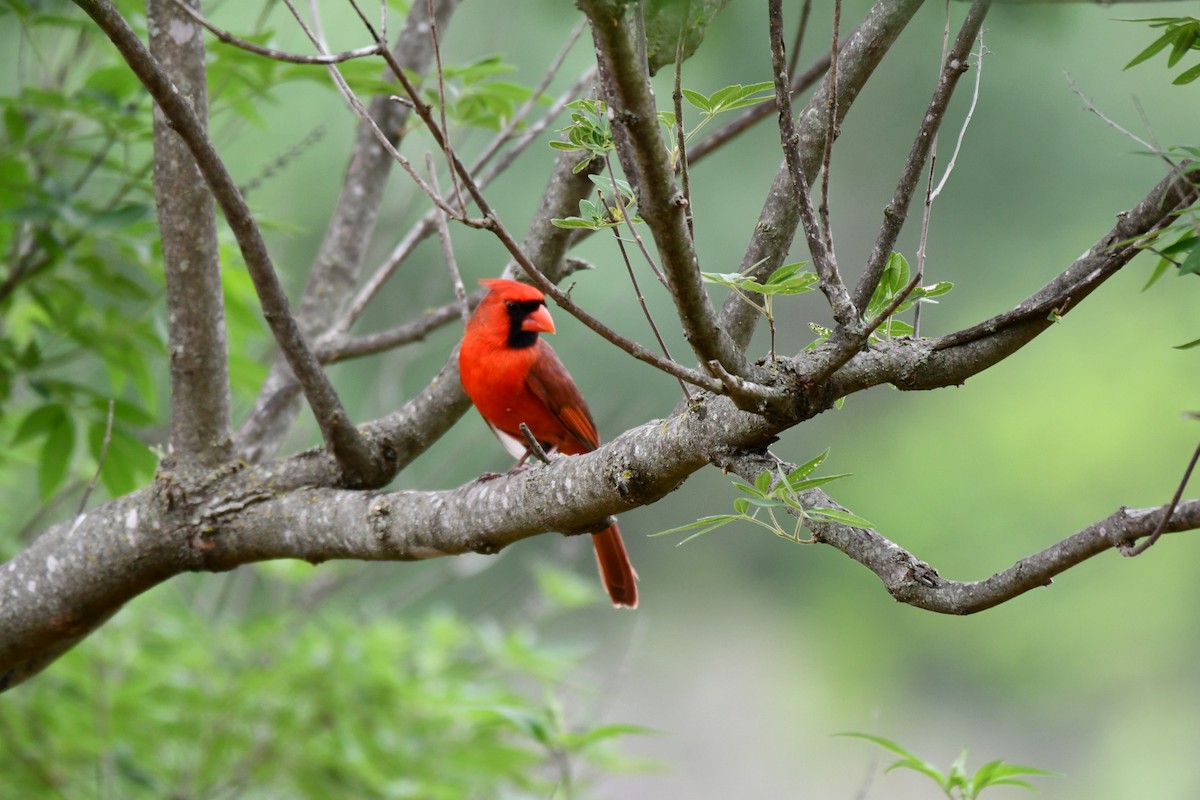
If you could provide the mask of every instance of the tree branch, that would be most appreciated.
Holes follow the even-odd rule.
[[[820,164],[830,108],[836,108],[836,131],[866,82],[924,0],[879,0],[855,30],[847,36],[839,49],[837,104],[830,103],[828,78],[822,83],[796,118],[796,132],[804,177],[811,182]],[[741,271],[763,282],[785,262],[800,220],[786,160],[779,168],[769,190],[741,264]],[[720,316],[721,323],[730,334],[739,348],[747,347],[761,314],[730,292],[725,301]]]
[[[165,274],[170,375],[170,452],[176,457],[208,468],[227,461],[232,456],[230,390],[222,287],[213,199],[185,142],[175,133],[167,117],[154,114],[154,187]],[[205,52],[201,33],[191,21],[184,0],[151,0],[147,7],[151,55],[159,61],[164,72],[193,109],[202,133],[206,127],[207,103]]]
[[[905,223],[910,203],[930,153],[932,144],[943,120],[959,78],[968,70],[970,53],[991,4],[982,0],[976,0],[969,11],[953,46],[943,63],[939,79],[922,120],[892,199],[884,211],[883,223],[867,261],[866,268],[855,289],[853,300],[859,314],[864,313]]]
[[[367,111],[375,124],[360,119],[342,187],[319,249],[311,267],[297,313],[304,332],[311,337],[322,335],[341,317],[360,280],[363,260],[375,229],[386,186],[394,163],[391,154],[376,136],[377,127],[393,145],[398,144],[407,128],[412,109],[380,95],[372,100]],[[245,459],[256,463],[274,454],[290,430],[299,411],[295,381],[285,359],[277,358],[256,400],[254,408],[237,432],[237,450]],[[432,46],[429,41],[427,3],[414,3],[393,49],[398,63],[415,72],[425,72],[432,59]],[[460,0],[438,0],[435,10],[439,26],[444,29]],[[427,235],[434,231],[432,212],[426,216],[428,223]]]
[[[794,198],[816,273],[820,276],[820,287],[829,302],[834,318],[840,328],[853,333],[859,330],[858,321],[836,263],[831,240],[826,227],[822,225],[812,201],[811,189],[803,168],[800,150],[800,138],[796,131],[792,116],[783,34],[782,0],[769,0],[770,45],[781,141]],[[836,107],[826,114],[827,128],[822,143],[821,155],[824,162],[832,143]],[[828,79],[832,97],[836,98],[836,61],[832,61]]]
[[[610,79],[606,87],[610,120],[624,131],[630,144],[630,157],[619,149],[623,167],[638,192],[640,212],[654,237],[685,338],[702,365],[715,360],[731,373],[748,378],[750,367],[744,356],[721,326],[702,283],[698,258],[689,231],[685,200],[677,185],[661,135],[653,96],[644,77],[646,63],[639,55],[632,22],[623,4],[602,0],[584,0],[578,4],[591,21],[597,54]]]
[[[342,467],[350,484],[378,485],[390,479],[392,473],[384,462],[370,451],[347,415],[315,356],[309,348],[291,310],[254,217],[207,135],[196,113],[118,12],[108,0],[75,0],[76,4],[90,16],[110,39],[153,98],[173,128],[186,143],[214,197],[220,205],[238,243],[261,304],[264,316],[276,340],[300,382],[326,443]]]

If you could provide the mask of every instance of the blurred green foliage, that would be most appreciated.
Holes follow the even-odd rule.
[[[205,592],[160,588],[134,602],[85,647],[70,652],[48,673],[10,692],[0,704],[0,772],[6,797],[218,798],[222,797],[299,798],[359,797],[440,799],[569,797],[587,785],[589,770],[628,769],[634,763],[614,750],[615,739],[645,730],[625,725],[581,725],[558,699],[584,652],[547,644],[532,625],[503,626],[437,609],[410,620],[383,615],[365,619],[339,609],[315,612],[304,606],[303,584],[258,574],[209,581],[265,583],[285,603],[266,612],[254,603],[237,612],[236,619],[203,612]],[[544,581],[563,581],[546,573]]]

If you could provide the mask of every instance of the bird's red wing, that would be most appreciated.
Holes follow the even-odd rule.
[[[599,436],[583,396],[551,347],[539,342],[539,358],[534,360],[526,379],[526,386],[545,406],[548,411],[556,418],[576,442],[555,442],[559,451],[565,454],[578,454],[596,449],[599,445]],[[541,439],[541,433],[535,432]]]

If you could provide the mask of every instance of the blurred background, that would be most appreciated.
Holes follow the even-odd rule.
[[[422,729],[406,715],[422,705],[549,709],[564,728],[606,732],[603,751],[570,767],[576,796],[615,798],[937,798],[929,779],[903,770],[883,775],[890,754],[839,732],[858,731],[891,738],[944,770],[967,747],[970,770],[996,758],[1057,772],[1032,780],[1044,796],[1072,800],[1200,797],[1200,687],[1196,686],[1199,541],[1189,534],[1169,537],[1137,560],[1108,553],[1003,606],[965,619],[939,616],[895,603],[874,576],[833,549],[792,544],[751,526],[732,525],[690,542],[650,535],[732,507],[731,479],[707,468],[657,505],[623,515],[620,523],[641,578],[642,606],[633,614],[606,608],[587,542],[546,535],[499,554],[413,564],[273,564],[174,580],[148,593],[40,678],[0,699],[0,730],[9,745],[0,774],[76,770],[67,796],[290,796],[272,772],[315,757],[306,747],[337,754],[347,772],[395,766],[399,744]],[[1197,440],[1198,353],[1172,348],[1200,336],[1196,280],[1169,275],[1144,292],[1155,259],[1143,255],[1034,343],[964,386],[919,394],[878,387],[784,435],[773,451],[795,463],[832,448],[822,472],[853,474],[829,488],[835,498],[950,579],[979,580],[1117,510],[1168,501]],[[1163,57],[1123,70],[1159,33],[1124,19],[1195,13],[1193,3],[997,4],[988,16],[978,105],[929,228],[927,281],[952,280],[955,290],[923,310],[923,334],[949,333],[1012,307],[1067,266],[1165,174],[1161,163],[1082,106],[1068,79],[1114,121],[1163,146],[1196,144],[1198,84],[1173,86]],[[258,121],[215,120],[213,134],[240,182],[257,177],[271,158],[320,133],[249,194],[254,208],[270,222],[269,245],[292,291],[298,294],[338,192],[355,122],[336,95],[312,81],[289,81],[256,107]],[[938,73],[946,6],[927,3],[849,112],[833,156],[830,205],[839,263],[854,278],[869,249]],[[692,187],[699,252],[706,271],[735,271],[781,157],[770,120],[693,168]],[[535,84],[580,17],[571,4],[543,0],[505,5],[464,3],[445,35],[447,64],[498,53],[516,69],[504,79]],[[579,382],[606,437],[670,412],[679,395],[675,381],[629,359],[560,312],[554,345]],[[408,349],[332,368],[355,419],[381,417],[417,392],[444,362],[459,333],[453,326]],[[765,3],[731,3],[684,71],[683,85],[702,92],[770,79]],[[396,480],[396,489],[447,489],[510,463],[473,413]],[[631,337],[650,343],[611,237],[596,235],[575,252],[597,268],[574,277],[573,297]],[[355,330],[378,331],[452,298],[437,242],[427,240]],[[510,228],[523,232],[545,184],[553,151],[536,144],[487,193]],[[367,264],[377,264],[426,207],[397,173]],[[808,324],[830,322],[821,295],[780,301],[779,350],[794,353],[813,339]],[[488,234],[457,228],[453,241],[465,279],[497,275],[507,259]],[[472,686],[506,675],[504,697],[441,698],[426,655],[448,669],[478,668]],[[473,733],[448,722],[411,743],[411,764],[430,765],[469,745]],[[947,163],[973,93],[974,71],[965,76],[939,143],[939,169]],[[324,20],[335,50],[364,43],[351,14],[329,3]],[[800,64],[810,63],[828,43],[831,4],[816,2]],[[308,52],[300,33],[278,10],[266,17],[276,47]],[[211,14],[231,31],[249,30],[261,10],[224,3]],[[585,35],[550,91],[560,92],[591,60]],[[264,363],[271,353],[261,333],[231,344],[247,361]],[[196,742],[196,728],[240,745],[222,761]],[[842,31],[858,24],[870,3],[846,0]],[[316,443],[315,427],[305,418],[286,452]],[[309,786],[352,787],[349,776],[324,770]],[[919,210],[899,249],[915,263]],[[506,722],[538,741],[530,716],[512,713]],[[9,473],[8,497],[28,491],[29,475]],[[9,553],[30,511],[13,508]],[[666,296],[650,294],[660,324],[671,318]],[[460,135],[467,152],[487,141],[482,130]],[[671,75],[655,79],[661,104],[669,104]],[[405,150],[419,159],[430,142],[414,135]],[[968,4],[953,1],[948,7],[954,32]],[[382,778],[388,796],[420,796]],[[1020,797],[1024,790],[998,786],[988,797]],[[479,787],[442,796],[494,796]],[[369,679],[377,694],[352,689]]]

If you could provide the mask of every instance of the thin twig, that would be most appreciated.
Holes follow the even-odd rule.
[[[617,229],[613,227],[612,231],[635,292],[637,300],[649,324],[654,336],[666,358],[674,360],[653,318],[641,289],[624,243]],[[690,393],[685,382],[681,378],[677,377],[680,387],[685,399],[690,397]],[[609,210],[606,214],[614,211],[628,217],[623,207],[623,202],[618,194],[618,202],[623,208]],[[604,203],[603,194],[600,198]]]
[[[829,186],[832,149],[836,130],[837,108],[837,72],[841,6],[841,0],[835,0],[830,51],[830,65],[828,74],[829,88],[829,108],[827,118],[827,126],[822,159],[822,177],[820,206],[818,210],[826,247],[832,259],[834,248],[829,216]]]
[[[867,261],[866,267],[855,288],[853,302],[859,313],[865,312],[907,218],[908,210],[931,149],[931,144],[940,127],[960,77],[968,68],[970,52],[991,4],[985,0],[976,0],[972,5],[954,43],[941,68],[939,79],[918,129],[891,201],[884,212],[884,219]]]
[[[682,90],[681,84],[683,55],[685,38],[691,7],[691,0],[685,0],[676,47],[673,93],[673,107],[676,120],[675,133],[682,193],[689,235],[694,238],[694,224],[691,204],[690,181],[683,123]]]
[[[828,247],[813,205],[811,191],[804,173],[798,148],[799,143],[792,112],[784,54],[782,4],[781,0],[770,0],[768,14],[770,26],[770,45],[781,141],[792,186],[815,269],[821,279],[821,288],[831,307],[834,318],[840,327],[849,330],[857,328],[857,317],[850,302],[850,297],[840,276],[832,250]]]
[[[915,280],[919,283],[923,279],[927,254],[928,235],[930,224],[933,199],[933,183],[937,159],[935,136],[929,159],[929,165],[918,246],[916,256]],[[913,311],[913,338],[920,338],[920,328],[922,303],[916,302]]]
[[[1200,445],[1198,445],[1185,470],[1182,478],[1172,499],[1168,505],[1159,524],[1147,538],[1136,546],[1119,549],[1123,556],[1132,557],[1139,555],[1155,544],[1165,531],[1182,498],[1183,493],[1200,458]]]
[[[933,200],[933,185],[937,160],[938,134],[935,133],[931,141],[929,151],[929,161],[919,239],[916,257],[916,268],[915,273],[918,277],[918,281],[923,277],[926,260],[926,252]],[[938,62],[939,76],[948,51],[951,27],[950,20],[950,0],[944,0],[943,9],[944,22],[942,47]],[[913,338],[920,338],[920,329],[922,304],[917,302],[913,310]]]
[[[1165,158],[1161,151],[1153,145],[1122,126],[1114,120],[1106,115],[1096,107],[1077,85],[1068,71],[1064,70],[1063,74],[1070,90],[1078,96],[1084,105],[1084,109],[1094,114],[1108,125],[1147,150]]]
[[[614,198],[618,204],[617,210],[621,221],[628,229],[631,238],[650,267],[652,272],[663,287],[670,291],[666,277],[651,253],[632,220],[630,210],[625,204],[623,195],[617,183],[616,174],[613,169],[610,157],[606,154],[604,158],[605,168],[610,177]],[[606,203],[602,195],[600,200]]]
[[[77,518],[84,513],[91,495],[96,488],[107,454],[111,440],[114,421],[115,400],[109,399],[105,432],[97,458],[97,467],[81,498],[76,514]]]
[[[366,123],[382,146],[427,196],[436,205],[452,217],[461,220],[462,216],[458,211],[450,206],[423,180],[409,160],[401,154],[375,121],[349,85],[335,63],[326,67],[337,88],[359,119]],[[298,12],[292,0],[283,1],[300,27],[318,49],[324,52],[326,48],[320,38]],[[376,44],[382,56],[394,72],[403,76],[404,72],[387,48],[386,43],[376,37]],[[406,90],[411,90],[410,97],[419,112],[423,106],[410,82],[405,75],[402,82],[406,84]],[[444,146],[439,139],[439,146]]]
[[[417,245],[434,232],[437,218],[443,211],[433,207],[410,229],[355,296],[346,313],[333,327],[334,332],[345,333],[365,311],[368,305]],[[545,115],[527,129],[488,171],[478,179],[479,188],[485,188],[508,168],[518,156],[528,148],[554,120],[565,105],[578,96],[579,91],[593,79],[594,67],[589,69],[552,103]],[[506,128],[496,136],[471,167],[472,174],[480,170],[512,135],[536,102],[536,94],[520,109]],[[567,51],[565,47],[551,68],[552,72],[559,67]],[[581,29],[576,29],[576,39]]]
[[[808,21],[811,11],[812,0],[804,0],[800,15],[800,19],[795,36],[793,40],[792,52],[788,62],[788,73],[789,77],[794,76],[806,31]]]
[[[433,51],[438,93],[439,113],[442,129],[446,134],[448,142],[449,128],[447,117],[444,71],[441,56],[441,45],[434,12],[434,0],[427,0],[430,24],[429,33]],[[462,194],[457,175],[451,167],[449,174],[454,194],[455,200],[462,215],[466,215],[466,207]],[[380,39],[386,41],[386,36],[381,32]]]
[[[519,428],[527,448],[526,459],[530,454],[538,460],[545,464],[550,464],[550,459],[542,445],[533,434],[529,427],[524,422],[520,422]]]
[[[317,354],[323,364],[329,364],[382,352],[423,340],[431,333],[461,316],[461,302],[457,299],[429,311],[406,323],[384,331],[347,339],[335,334],[329,336],[319,344]],[[482,296],[482,291],[466,296],[467,306],[473,308]]]
[[[437,229],[443,253],[444,262],[450,274],[456,299],[460,310],[460,314],[464,324],[468,321],[471,312],[469,306],[466,292],[454,253],[446,214],[439,212],[437,216]],[[440,188],[438,184],[435,165],[431,154],[426,152],[426,166],[429,173],[431,186],[440,193]]]
[[[979,100],[984,57],[987,52],[983,41],[984,31],[981,27],[978,36],[978,54],[975,60],[975,78],[971,101],[958,134],[953,152],[945,167],[945,171],[931,195],[931,201],[939,196],[954,170],[967,131],[972,121]]]
[[[174,0],[175,4],[220,41],[248,52],[276,61],[298,64],[328,65],[341,63],[355,59],[380,55],[380,49],[377,44],[332,54],[306,55],[290,53],[262,46],[236,36],[214,24],[195,9],[182,0]]]

